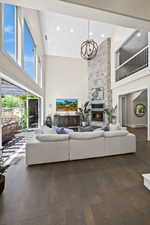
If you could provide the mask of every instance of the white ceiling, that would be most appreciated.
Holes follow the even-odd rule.
[[[66,2],[59,0],[50,0],[52,1],[44,0],[7,0],[2,0],[0,2],[13,4],[28,8],[36,9],[41,10],[46,10],[77,17],[98,21],[106,23],[109,23],[117,25],[122,26],[150,31],[150,15],[149,11],[150,7],[150,1],[148,0],[91,0],[69,0]],[[71,1],[73,3],[67,3]],[[71,4],[76,3],[78,4]]]
[[[148,0],[91,0],[93,1],[89,0],[61,0],[63,1],[85,6],[91,7],[93,8],[102,10],[115,13],[122,15],[130,16],[131,17],[144,20],[146,21],[150,21],[150,1]]]
[[[88,20],[69,16],[50,12],[42,11],[40,14],[42,29],[43,36],[44,40],[45,50],[47,55],[60,56],[78,58],[80,58],[80,49],[81,43],[87,39],[88,37]],[[99,44],[105,39],[112,36],[112,34],[113,30],[116,26],[109,24],[102,23],[94,21],[90,21],[90,38],[93,39]],[[47,40],[45,40],[45,35],[47,36]]]

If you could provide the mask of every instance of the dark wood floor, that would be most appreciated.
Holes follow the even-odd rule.
[[[145,136],[146,132],[144,129],[131,130],[137,134],[137,154],[132,154],[128,155],[94,159],[68,162],[37,166],[26,168],[23,161],[9,168],[6,179],[6,190],[0,198],[0,225],[150,225],[150,193],[143,185],[142,173],[150,172],[150,143],[146,142]]]

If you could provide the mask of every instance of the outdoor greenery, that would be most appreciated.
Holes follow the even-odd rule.
[[[27,115],[28,117],[27,110],[27,105],[26,101],[28,97],[29,96],[19,96],[19,97],[21,100],[23,104],[22,110],[23,108],[22,113],[22,122],[21,120],[22,124],[22,129],[26,129],[27,127]]]
[[[8,108],[12,108],[19,107],[19,105],[18,98],[15,96],[4,96],[6,97],[2,98],[2,107]]]
[[[32,99],[37,98],[37,97],[31,94],[26,94],[28,95],[20,96],[13,96],[7,95],[9,96],[4,96],[2,99],[2,107],[6,109],[11,109],[13,110],[14,108],[18,108],[20,112],[20,117],[16,115],[16,122],[19,122],[20,120],[22,127],[22,129],[26,129],[27,127],[27,119],[28,115],[27,108],[27,99],[31,99],[32,97]]]
[[[137,117],[143,117],[145,115],[146,109],[145,105],[141,104],[137,104],[135,108],[135,113]]]

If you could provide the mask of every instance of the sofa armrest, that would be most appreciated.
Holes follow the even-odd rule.
[[[69,141],[67,140],[68,141],[50,142],[39,142],[27,143],[26,146],[26,163],[27,165],[31,165],[45,163],[62,161],[66,161],[69,160]]]

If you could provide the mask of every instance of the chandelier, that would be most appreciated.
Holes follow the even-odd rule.
[[[90,23],[88,19],[88,40],[84,41],[81,45],[81,57],[86,60],[90,60],[94,58],[97,54],[98,48],[98,44],[93,40],[89,38],[90,27]]]

